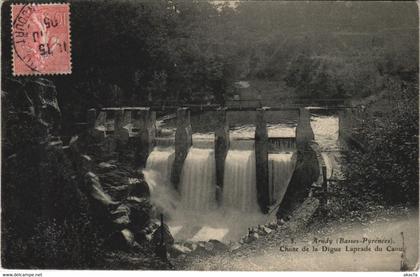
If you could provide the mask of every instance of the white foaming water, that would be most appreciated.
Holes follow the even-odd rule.
[[[159,137],[157,138],[156,139],[156,143],[157,147],[166,148],[170,147],[174,147],[175,141],[175,137]]]
[[[171,170],[172,165],[174,160],[174,148],[164,148],[156,147],[150,154],[147,160],[146,165],[146,171],[154,171],[160,174],[161,179],[159,183],[163,185],[169,185]]]
[[[296,126],[295,126],[291,124],[267,124],[267,127],[268,137],[274,137],[278,138],[281,137],[296,137]]]
[[[155,147],[149,156],[146,163],[146,167],[143,172],[145,180],[148,184],[151,191],[151,202],[159,209],[166,214],[172,216],[178,204],[178,200],[176,194],[170,184],[170,180],[171,170],[175,155],[174,154],[174,148],[165,148]]]
[[[176,240],[202,241],[206,241],[210,239],[216,239],[225,242],[234,241],[238,241],[241,237],[247,233],[247,228],[266,223],[273,220],[275,216],[275,213],[268,215],[263,214],[257,210],[250,212],[244,212],[232,209],[215,209],[217,210],[203,211],[180,210],[169,222],[169,226]]]
[[[338,140],[339,128],[339,121],[338,116],[316,116],[312,115],[310,123],[314,133],[315,139],[318,143],[322,150],[336,150],[338,146],[337,144]]]
[[[196,148],[202,148],[207,149],[211,148],[212,149],[214,148],[215,134],[211,132],[207,133],[195,133],[192,135],[193,147]]]
[[[235,139],[254,139],[255,135],[255,131],[256,127],[255,126],[250,124],[245,124],[247,125],[243,125],[235,127],[230,130],[230,138]]]
[[[182,169],[180,186],[182,206],[186,209],[201,210],[208,210],[213,208],[216,206],[215,199],[216,189],[215,174],[215,164],[214,151],[211,149],[200,149],[194,147],[190,149],[186,158]]]
[[[334,153],[328,153],[322,152],[321,155],[325,163],[327,176],[328,179],[332,177],[333,172],[335,165],[333,165],[335,158],[333,154]]]
[[[334,115],[330,116],[324,116],[312,115],[311,120],[311,126],[314,132],[315,140],[319,145],[322,153],[321,153],[327,168],[327,178],[331,178],[333,174],[336,176],[342,174],[339,172],[342,172],[341,165],[340,145],[338,140],[339,136],[339,120],[338,116]]]
[[[225,162],[224,182],[223,193],[223,204],[225,208],[231,208],[243,211],[258,211],[256,183],[256,168],[254,151],[244,150],[229,150]]]
[[[253,139],[244,140],[238,139],[234,140],[234,147],[237,143],[239,150],[229,150],[225,163],[224,189],[222,206],[217,208],[215,197],[215,165],[214,150],[209,147],[203,149],[206,145],[205,141],[215,138],[213,134],[194,134],[193,139],[193,146],[190,150],[184,163],[181,175],[181,181],[179,185],[179,193],[174,190],[170,184],[171,169],[174,161],[174,147],[156,147],[153,152],[149,155],[144,172],[145,178],[151,188],[151,201],[156,206],[157,210],[164,213],[166,222],[169,226],[176,240],[205,241],[209,239],[217,239],[225,242],[236,241],[247,232],[247,228],[268,222],[273,214],[268,216],[261,213],[257,203],[257,191],[256,187],[254,143]],[[270,154],[270,165],[273,164],[275,173],[271,178],[275,180],[273,187],[273,198],[282,198],[290,178],[287,169],[293,162],[292,153],[283,153],[279,154]],[[252,137],[248,133],[248,138]]]
[[[296,142],[295,138],[269,138],[269,142],[272,149],[272,151],[281,152],[294,152],[296,149]]]
[[[248,124],[248,125],[237,126],[231,129],[229,133],[230,141],[230,150],[253,150],[255,142],[254,143],[255,131],[256,127],[253,125]]]
[[[279,203],[283,198],[293,174],[296,162],[296,156],[292,153],[278,153],[274,154],[269,154],[269,186],[270,204]]]

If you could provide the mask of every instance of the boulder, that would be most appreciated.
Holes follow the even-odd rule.
[[[211,239],[213,240],[208,240],[210,241],[208,242],[213,244],[213,250],[216,251],[225,251],[229,249],[229,247],[225,244],[217,240]]]
[[[152,232],[157,229],[160,225],[159,226],[158,222],[154,221],[151,221],[148,227],[149,227],[149,228]]]
[[[259,239],[259,237],[258,233],[253,233],[249,236],[251,238],[251,242],[252,241]]]
[[[92,172],[89,172],[85,174],[85,183],[92,199],[96,200],[96,201],[104,206],[108,207],[112,207],[113,206],[118,205],[118,202],[113,201],[111,197],[104,191],[97,175]]]
[[[147,234],[146,236],[145,234],[145,239],[148,241],[152,241],[153,235],[154,234]]]
[[[102,172],[106,172],[116,169],[117,167],[116,165],[106,162],[102,162],[98,164],[98,170]]]
[[[275,230],[279,227],[278,226],[277,220],[274,220],[265,225],[267,226],[267,227],[273,230]]]
[[[109,236],[107,240],[105,241],[104,245],[110,249],[117,250],[122,250],[126,251],[131,249],[135,247],[136,246],[133,233],[128,229],[122,229],[124,230],[118,231]]]
[[[42,123],[47,129],[48,134],[53,136],[58,134],[60,128],[61,116],[61,112],[58,104],[57,95],[58,94],[55,86],[52,81],[47,79],[39,78],[38,79],[32,80],[25,83],[25,90],[31,101],[35,114],[41,124]]]
[[[192,250],[187,247],[179,244],[173,244],[169,249],[169,251],[168,251],[172,258],[173,257],[177,257],[181,255],[185,255],[190,253],[191,251]]]
[[[152,239],[154,231],[160,226],[155,224],[157,223],[151,222],[147,226],[141,229],[133,229],[136,241],[141,242],[148,241],[149,243]]]
[[[68,146],[71,151],[76,154],[80,154],[81,152],[79,142],[80,141],[79,136],[75,135],[76,136],[72,136],[69,141]]]
[[[134,236],[132,232],[128,229],[123,229],[121,232],[122,236],[123,235],[127,242],[131,243],[129,244],[134,244]]]
[[[243,240],[244,243],[249,243],[258,239],[259,239],[259,237],[258,233],[254,232],[250,232],[252,233],[248,234],[248,236],[246,236]]]
[[[204,245],[204,249],[208,252],[213,252],[214,248],[214,244],[211,242],[205,242]]]
[[[150,195],[150,190],[149,186],[145,180],[144,181],[144,176],[143,176],[139,178],[128,178],[128,184],[129,196],[144,197],[149,197]]]
[[[194,242],[188,241],[184,243],[184,246],[189,248],[192,252],[196,250],[198,248],[198,244]]]
[[[112,216],[113,222],[115,224],[118,226],[127,226],[131,223],[130,218],[131,211],[129,207],[127,205],[123,204],[119,206],[114,210],[110,212]]]
[[[273,230],[269,228],[263,225],[264,226],[259,225],[258,228],[258,234],[261,235],[266,235],[271,233],[272,231]]]
[[[230,244],[229,247],[229,251],[233,252],[237,250],[242,246],[241,243],[237,242],[234,242]]]
[[[162,225],[164,226],[160,226],[153,232],[152,237],[152,241],[151,239],[152,244],[156,245],[160,245],[160,244],[162,240],[162,232],[163,234],[163,242],[167,245],[173,245],[174,243],[174,239],[172,235],[169,230],[169,227],[165,224]]]
[[[130,210],[130,214],[129,216],[131,224],[131,228],[135,230],[139,230],[145,228],[150,222],[150,217],[152,205],[150,203],[149,199],[145,198],[132,197],[128,197],[126,203]]]
[[[187,242],[183,245],[191,249],[191,251],[190,255],[203,255],[208,254],[208,252],[205,247],[206,243],[207,242]]]
[[[81,155],[79,161],[80,159],[80,168],[83,170],[88,171],[88,172],[92,170],[93,166],[93,162],[91,157],[87,155]]]

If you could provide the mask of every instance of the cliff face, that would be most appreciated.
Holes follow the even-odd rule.
[[[36,79],[22,83],[8,80],[2,99],[3,106],[2,211],[2,265],[7,268],[94,268],[98,266],[104,249],[110,250],[121,249],[128,251],[139,250],[147,246],[147,234],[157,227],[150,222],[152,207],[149,202],[149,189],[141,173],[127,163],[119,162],[119,152],[104,153],[101,141],[97,141],[91,133],[86,132],[72,138],[69,145],[64,146],[59,136],[60,119],[61,115],[57,100],[57,92],[53,83],[44,79]]]
[[[46,267],[50,268],[69,267],[84,267],[92,265],[92,255],[95,251],[95,234],[91,229],[88,200],[79,188],[74,177],[76,173],[71,162],[67,157],[63,149],[61,141],[57,135],[61,116],[56,97],[57,93],[54,86],[50,81],[43,79],[35,79],[25,83],[9,82],[2,97],[3,107],[2,117],[3,127],[2,197],[2,266],[14,268]]]

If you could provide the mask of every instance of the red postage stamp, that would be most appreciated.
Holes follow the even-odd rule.
[[[13,50],[13,75],[65,74],[71,73],[71,52],[69,4],[18,4],[12,5],[12,28]]]

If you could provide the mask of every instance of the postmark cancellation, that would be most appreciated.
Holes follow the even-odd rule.
[[[70,4],[63,3],[49,4],[14,4],[11,8],[12,23],[13,59],[13,75],[27,75],[70,74],[72,69],[71,57],[70,18]]]

